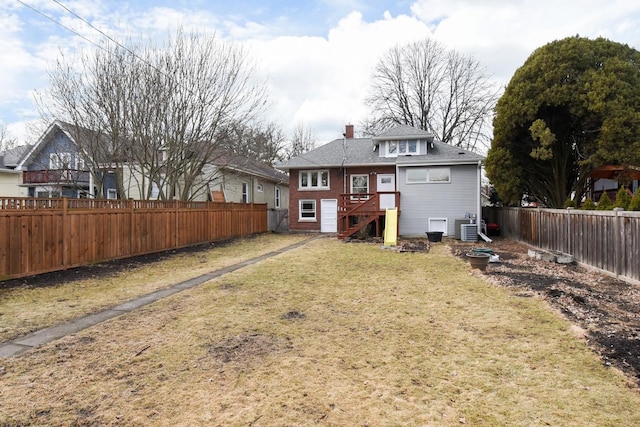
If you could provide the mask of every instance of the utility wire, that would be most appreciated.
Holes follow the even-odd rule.
[[[167,77],[166,73],[137,54],[132,50],[119,42],[98,28],[93,25],[88,21],[57,0],[51,0],[69,13],[105,37],[117,46],[125,50],[135,58],[156,71],[159,72]],[[61,27],[74,34],[110,55],[114,54],[102,45],[98,44],[74,30],[66,26],[60,22],[21,0],[15,0],[19,3]],[[191,88],[185,88],[190,92],[191,92]]]
[[[15,0],[19,3],[36,13],[57,25],[63,28],[79,37],[93,45],[101,49],[106,51],[106,49],[98,44],[69,27],[66,26],[60,22],[28,4],[21,0]]]

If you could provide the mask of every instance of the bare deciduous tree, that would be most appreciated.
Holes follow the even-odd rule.
[[[11,149],[15,147],[17,143],[16,139],[11,137],[5,125],[0,124],[0,151],[3,151]]]
[[[441,45],[429,38],[403,46],[395,46],[385,53],[377,64],[372,78],[370,91],[366,101],[372,112],[362,125],[366,134],[377,134],[396,124],[403,124],[432,132],[442,141],[463,148],[477,151],[486,149],[490,143],[490,122],[499,91],[491,82],[480,63],[472,58],[453,51],[448,51]]]
[[[250,159],[256,160],[271,165],[281,158],[284,147],[285,137],[281,128],[276,122],[270,122],[265,124],[255,123],[232,122],[221,129],[216,138],[217,144],[223,149]]]
[[[316,142],[314,133],[311,128],[306,127],[305,123],[301,121],[294,126],[290,143],[288,147],[286,147],[283,160],[287,160],[300,155],[313,149],[316,147]]]
[[[216,137],[221,129],[232,123],[250,122],[260,114],[266,103],[265,85],[254,81],[254,65],[241,47],[221,41],[210,35],[186,34],[181,30],[163,45],[137,43],[107,44],[101,49],[82,55],[80,59],[62,57],[50,74],[51,85],[46,98],[41,99],[41,105],[47,108],[49,114],[62,118],[77,126],[78,134],[77,142],[85,153],[93,171],[111,171],[117,175],[118,192],[120,196],[136,193],[143,199],[153,198],[189,200],[206,191],[209,183],[217,178],[202,172],[219,152]],[[104,181],[104,177],[96,172],[96,184],[98,188]]]

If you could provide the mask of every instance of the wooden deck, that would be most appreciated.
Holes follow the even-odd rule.
[[[338,205],[338,237],[342,239],[356,235],[358,233],[365,233],[368,235],[372,230],[369,228],[372,223],[375,228],[375,237],[381,237],[383,232],[384,222],[386,215],[386,210],[384,206],[388,206],[389,198],[393,197],[395,202],[394,204],[400,214],[400,192],[379,192],[377,193],[355,193],[341,194]]]

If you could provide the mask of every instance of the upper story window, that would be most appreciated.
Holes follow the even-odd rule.
[[[60,169],[69,169],[71,162],[71,153],[65,152],[67,153],[50,153],[50,163],[49,168],[53,170]]]
[[[84,159],[78,155],[77,157],[76,155],[76,170],[80,170],[81,171],[85,170],[86,165]]]
[[[329,171],[325,170],[323,171],[300,171],[299,176],[299,189],[329,189]]]
[[[416,140],[400,140],[402,141],[398,141],[398,154],[417,154],[418,152],[418,141]]]
[[[390,157],[394,157],[400,155],[406,155],[419,154],[419,140],[396,140],[392,141],[387,141],[387,148],[386,155]]]

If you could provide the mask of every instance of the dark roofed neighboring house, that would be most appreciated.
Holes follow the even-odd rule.
[[[212,201],[243,203],[266,203],[269,209],[287,209],[289,202],[289,180],[286,174],[273,168],[267,164],[228,152],[221,152],[214,155],[210,167],[216,169],[220,172],[214,174],[218,177],[209,184],[210,197]],[[213,174],[212,170],[206,173]]]
[[[368,229],[371,233],[380,236],[385,224],[386,208],[398,208],[398,234],[407,237],[425,237],[426,232],[439,231],[446,235],[457,235],[456,224],[470,218],[481,218],[481,170],[484,156],[435,140],[432,133],[401,124],[373,138],[355,138],[352,125],[348,125],[343,138],[339,138],[277,166],[289,172],[290,186],[290,230],[295,231],[311,231],[336,233],[342,238]]]

